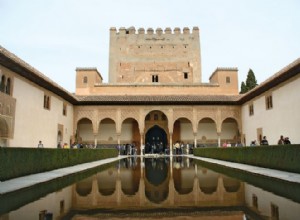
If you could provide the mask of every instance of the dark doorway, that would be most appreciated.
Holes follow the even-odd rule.
[[[165,131],[163,129],[156,125],[155,125],[147,131],[145,138],[145,153],[164,153],[167,146],[167,135]]]

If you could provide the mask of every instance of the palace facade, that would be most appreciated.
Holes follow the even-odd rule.
[[[259,141],[266,135],[270,144],[277,144],[280,135],[288,136],[293,143],[300,143],[299,127],[300,117],[297,113],[300,107],[299,89],[300,85],[300,58],[291,63],[246,94],[239,95],[238,68],[218,67],[212,74],[208,83],[201,82],[201,57],[199,29],[195,26],[192,30],[188,28],[162,29],[137,29],[132,28],[110,28],[109,75],[109,83],[104,83],[101,75],[96,68],[81,67],[76,69],[76,89],[75,94],[70,93],[37,70],[4,48],[0,46],[0,145],[11,147],[36,147],[39,140],[43,142],[45,147],[55,148],[59,142],[71,144],[75,142],[100,147],[113,147],[127,143],[136,145],[139,154],[146,145],[161,145],[165,149],[177,142],[197,146],[221,146],[224,142],[234,144],[241,142],[246,146],[253,140]]]

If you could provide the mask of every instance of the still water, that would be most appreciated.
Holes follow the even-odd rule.
[[[209,219],[300,219],[300,184],[293,184],[255,176],[218,166],[213,165],[184,157],[167,157],[139,158],[135,157],[124,159],[112,164],[99,167],[89,171],[39,185],[17,193],[0,197],[0,220],[17,220],[21,219],[38,220],[51,219],[59,220],[70,219],[74,220],[117,219]]]

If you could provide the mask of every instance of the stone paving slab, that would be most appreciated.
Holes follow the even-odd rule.
[[[250,165],[237,163],[220,160],[208,158],[192,156],[193,155],[187,155],[187,157],[200,160],[211,163],[220,165],[245,171],[273,178],[281,179],[282,180],[296,183],[300,183],[300,174],[296,173],[287,172],[283,171],[266,168],[259,167]]]
[[[0,183],[0,195],[18,190],[29,187],[34,185],[52,180],[58,178],[78,172],[90,169],[98,166],[116,161],[124,157],[121,157],[123,156],[120,157],[110,158],[92,162],[88,163],[81,164],[70,167],[62,168],[46,172],[20,177],[5,181],[1,182]]]

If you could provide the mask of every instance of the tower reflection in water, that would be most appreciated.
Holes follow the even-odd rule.
[[[116,208],[120,208],[137,207],[141,208],[164,207],[172,207],[195,206],[199,207],[222,206],[240,206],[244,204],[244,185],[239,181],[207,169],[194,165],[190,159],[181,157],[174,157],[173,159],[161,157],[162,158],[146,158],[142,161],[137,158],[129,158],[120,161],[118,167],[114,167],[99,173],[75,184],[73,188],[73,207],[77,209]]]

